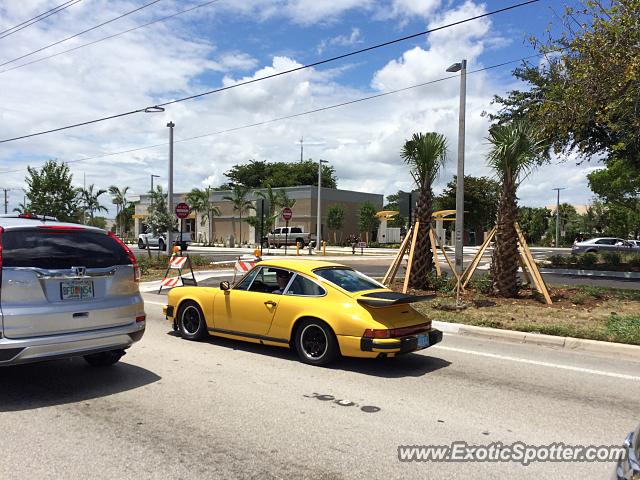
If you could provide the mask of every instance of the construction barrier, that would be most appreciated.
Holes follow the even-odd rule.
[[[256,256],[247,255],[245,256],[238,257],[234,265],[234,275],[233,282],[235,282],[237,275],[243,275],[254,267],[256,263],[262,259]]]
[[[178,282],[181,282],[182,286],[197,286],[197,282],[193,270],[190,259],[188,255],[180,256],[179,253],[174,250],[173,254],[169,259],[169,264],[161,283],[158,293],[161,293],[163,288],[172,288],[178,286]],[[186,278],[182,276],[182,270],[187,267],[188,267],[191,274],[191,278]],[[169,273],[172,269],[178,270],[178,277],[168,277]]]

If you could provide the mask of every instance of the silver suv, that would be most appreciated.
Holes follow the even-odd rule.
[[[125,350],[142,337],[146,323],[143,300],[139,291],[140,271],[135,257],[128,247],[112,234],[100,229],[81,225],[49,221],[27,214],[10,218],[0,217],[0,366],[17,364],[63,357],[83,356],[90,365],[103,366],[114,364],[125,354]]]

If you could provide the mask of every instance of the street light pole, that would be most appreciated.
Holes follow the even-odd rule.
[[[555,245],[556,249],[559,245],[560,229],[560,209],[559,211],[560,203],[560,190],[563,190],[567,188],[558,187],[551,190],[557,190],[557,194],[556,217],[556,226]]]
[[[458,156],[456,190],[455,249],[455,266],[460,275],[463,271],[464,208],[464,165],[465,141],[466,80],[467,66],[467,62],[464,58],[460,63],[456,63],[450,66],[446,71],[449,72],[461,71],[460,82],[459,130],[458,133]]]
[[[320,159],[318,163],[318,182],[317,205],[317,212],[316,235],[316,250],[319,251],[321,250],[321,186],[322,182],[321,178],[322,172],[322,164],[329,162],[321,159]]]
[[[174,215],[173,208],[173,146],[174,130],[175,124],[171,121],[166,125],[170,128],[169,151],[168,180],[168,195],[167,204],[169,216],[172,220],[167,230],[167,255],[171,257],[173,244],[172,238],[173,216]]]

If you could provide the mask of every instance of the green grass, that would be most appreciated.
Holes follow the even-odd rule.
[[[616,315],[614,314],[609,317],[606,327],[606,333],[613,341],[625,343],[640,344],[640,315]]]

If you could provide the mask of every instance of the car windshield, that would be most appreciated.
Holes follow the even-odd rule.
[[[335,268],[322,268],[314,270],[314,273],[319,276],[347,291],[354,292],[382,288],[386,288],[374,280],[357,271],[347,268]]]

